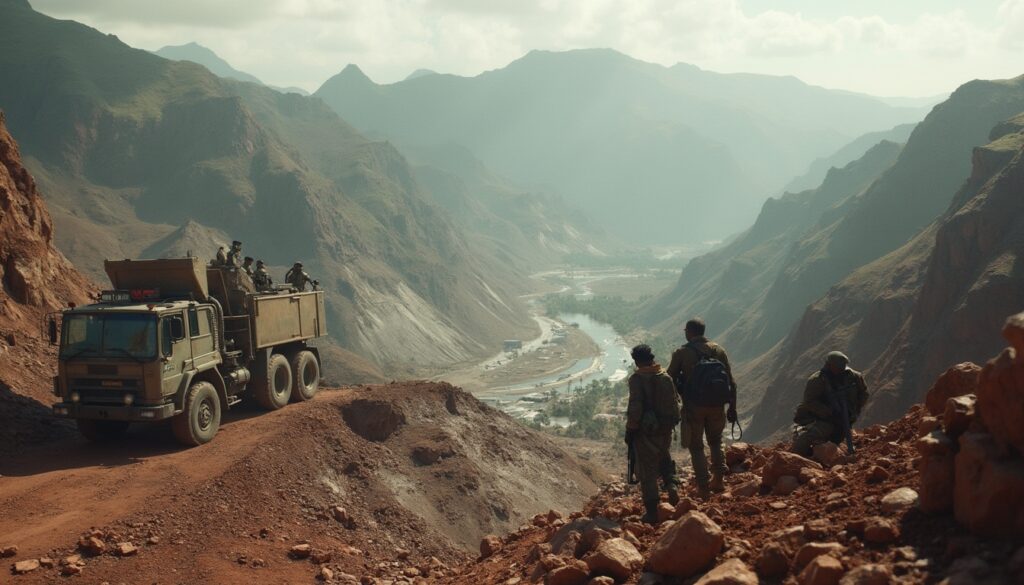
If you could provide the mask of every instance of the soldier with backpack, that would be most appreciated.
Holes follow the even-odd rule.
[[[637,369],[628,379],[629,394],[626,421],[625,441],[635,452],[637,473],[645,509],[643,521],[652,524],[657,523],[657,508],[660,501],[658,482],[660,476],[668,493],[669,502],[673,505],[678,504],[678,491],[675,464],[670,455],[673,430],[679,422],[679,399],[671,380],[654,360],[654,355],[650,347],[642,344],[633,348],[631,354]]]
[[[682,395],[684,426],[689,426],[689,446],[699,497],[706,500],[711,493],[724,491],[724,475],[727,470],[722,442],[722,436],[727,421],[736,423],[736,386],[725,349],[705,337],[706,325],[702,319],[694,318],[686,323],[685,332],[687,343],[674,352],[667,372]],[[711,451],[711,471],[709,475],[707,459],[704,449],[704,436]]]
[[[792,452],[804,456],[810,456],[815,445],[831,441],[837,444],[846,441],[848,453],[853,455],[854,447],[850,430],[868,399],[868,393],[863,374],[848,367],[849,359],[843,352],[833,351],[827,355],[824,367],[812,375],[807,381],[802,401],[794,414],[795,431]]]

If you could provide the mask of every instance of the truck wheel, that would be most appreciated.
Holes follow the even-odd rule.
[[[88,440],[94,442],[108,442],[116,440],[123,436],[130,424],[128,421],[105,420],[83,419],[77,419],[76,422],[79,432]]]
[[[320,379],[320,368],[316,356],[311,351],[303,350],[292,356],[291,365],[293,376],[293,386],[291,400],[297,402],[312,399],[318,391]]]
[[[221,418],[221,402],[214,387],[209,382],[197,382],[190,387],[185,397],[183,412],[173,418],[171,422],[172,430],[177,441],[185,446],[197,446],[211,441],[218,431]]]
[[[266,383],[261,383],[254,385],[253,394],[254,398],[261,407],[267,410],[277,410],[287,405],[292,393],[293,375],[288,361],[282,354],[272,354],[268,362]]]

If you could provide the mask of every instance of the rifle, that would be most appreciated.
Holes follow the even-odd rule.
[[[638,484],[639,480],[636,474],[636,451],[633,442],[628,443],[627,484],[633,485]]]
[[[838,423],[849,454],[855,454],[855,449],[852,438],[852,431],[850,423],[849,411],[847,403],[844,397],[840,395],[838,390],[829,383],[826,394],[830,407],[838,418]]]

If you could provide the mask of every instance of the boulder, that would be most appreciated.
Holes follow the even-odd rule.
[[[608,576],[598,576],[589,580],[586,585],[615,585],[615,580]]]
[[[745,563],[737,558],[733,558],[722,563],[707,573],[697,581],[694,585],[758,585],[759,580],[756,574],[747,567]]]
[[[803,585],[838,585],[843,576],[844,570],[840,561],[833,557],[825,555],[814,558],[804,569],[800,575],[800,583]]]
[[[793,570],[798,573],[802,571],[812,560],[820,556],[830,554],[840,555],[844,550],[843,545],[833,542],[829,543],[811,542],[800,547],[793,560]]]
[[[908,487],[901,487],[886,494],[881,501],[881,506],[883,511],[890,514],[895,514],[916,506],[919,500],[918,492]]]
[[[307,543],[293,545],[289,551],[289,557],[298,560],[309,558],[312,553],[312,546]]]
[[[590,524],[585,527],[581,534],[581,536],[573,551],[573,555],[577,558],[581,558],[597,548],[603,541],[613,538],[613,535],[609,532],[595,524]],[[567,539],[566,542],[571,544],[571,539]]]
[[[40,562],[36,559],[19,561],[13,564],[12,571],[16,574],[25,574],[36,570],[40,568]]]
[[[873,465],[868,472],[866,478],[869,483],[879,483],[889,479],[890,475],[889,471],[879,465]]]
[[[941,428],[942,421],[938,418],[933,416],[923,416],[918,423],[918,436],[921,437],[925,436],[937,429]]]
[[[978,376],[982,368],[972,362],[964,362],[950,368],[938,378],[932,388],[928,390],[925,400],[925,405],[929,413],[934,416],[940,415],[944,412],[948,398],[975,393],[978,383]]]
[[[1017,459],[1000,459],[1001,451],[995,439],[987,434],[967,432],[960,437],[960,449],[955,458],[954,514],[958,522],[974,533],[984,536],[1011,537],[1024,533],[1024,461]]]
[[[893,581],[893,575],[891,571],[887,566],[879,564],[867,564],[856,568],[845,574],[839,582],[840,585],[887,585]]]
[[[953,506],[955,460],[955,443],[938,428],[916,440],[915,446],[921,457],[919,465],[919,506],[922,511],[929,513],[940,513],[950,511]]]
[[[728,446],[725,452],[727,466],[732,467],[735,465],[740,464],[746,461],[750,454],[751,448],[749,444],[742,442],[736,442]]]
[[[830,467],[842,460],[844,456],[839,446],[829,441],[814,446],[812,458],[826,467]]]
[[[781,476],[787,476],[799,477],[802,469],[809,468],[821,470],[822,466],[816,462],[793,453],[782,451],[774,451],[766,462],[762,472],[762,485],[771,487],[775,486]]]
[[[733,487],[730,491],[734,497],[750,497],[759,493],[761,486],[761,479],[751,479]]]
[[[724,536],[721,528],[706,515],[698,511],[691,511],[672,524],[653,545],[650,550],[648,564],[651,571],[658,574],[679,577],[688,577],[697,573],[711,564],[724,547]]]
[[[898,538],[900,533],[898,528],[895,523],[888,519],[880,517],[871,517],[866,520],[863,530],[864,540],[868,543],[878,545],[884,545],[892,543]]]
[[[328,582],[334,579],[334,572],[329,568],[325,566],[321,566],[319,571],[317,575],[317,579],[323,581]]]
[[[487,535],[481,539],[479,550],[481,558],[489,558],[501,548],[502,544],[500,538],[495,535]]]
[[[130,542],[121,542],[116,545],[115,550],[118,556],[126,557],[127,556],[133,556],[137,554],[138,550],[136,546]]]
[[[81,538],[78,544],[79,549],[88,554],[93,555],[102,555],[106,550],[106,544],[99,538],[95,536]]]
[[[12,545],[8,545],[10,546],[0,547],[0,558],[4,558],[16,556],[19,550],[18,546]]]
[[[782,475],[772,487],[772,493],[776,495],[788,495],[800,487],[800,478],[790,475]]]
[[[978,417],[1000,446],[1011,446],[1019,453],[1024,453],[1024,425],[1020,424],[1024,417],[1024,364],[1013,348],[1007,348],[996,358],[988,362],[979,376],[976,406]]]
[[[770,579],[781,577],[788,572],[790,564],[790,556],[785,547],[781,543],[773,542],[765,546],[761,551],[756,562],[756,568],[758,573],[763,577]]]
[[[676,517],[676,508],[667,502],[661,502],[657,508],[657,514],[658,522],[661,523]]]
[[[612,538],[601,543],[596,550],[584,559],[592,574],[610,576],[619,581],[627,579],[634,571],[640,569],[643,564],[643,558],[634,545],[621,538]]]
[[[548,573],[546,577],[546,585],[582,585],[587,581],[589,572],[587,564],[579,560],[572,560],[568,564],[556,568]]]
[[[946,435],[955,440],[962,434],[968,430],[975,417],[977,397],[972,394],[948,398],[942,420],[943,429]]]

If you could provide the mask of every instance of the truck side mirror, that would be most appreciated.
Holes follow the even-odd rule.
[[[55,319],[51,317],[48,321],[47,327],[48,329],[48,339],[50,345],[56,345],[58,341],[58,330],[57,323]]]

